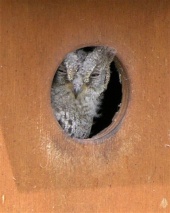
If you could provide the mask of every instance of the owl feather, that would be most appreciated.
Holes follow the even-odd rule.
[[[107,88],[108,83],[110,79],[110,65],[114,58],[116,51],[108,47],[95,47],[92,52],[87,52],[82,49],[71,53],[67,54],[61,65],[59,67],[56,73],[52,84],[51,95],[52,106],[54,111],[55,116],[59,123],[66,133],[72,137],[81,139],[88,138],[90,134],[93,123],[94,118],[98,116],[98,112],[103,98],[103,93]]]

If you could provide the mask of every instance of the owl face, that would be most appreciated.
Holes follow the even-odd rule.
[[[72,91],[75,96],[76,97],[83,92],[87,92],[91,91],[99,93],[102,93],[107,87],[110,77],[110,63],[112,62],[116,52],[115,50],[107,47],[97,47],[91,52],[86,52],[82,50],[78,50],[67,55],[62,63],[59,67],[57,71],[55,79],[56,79],[56,83],[59,85],[67,85]]]

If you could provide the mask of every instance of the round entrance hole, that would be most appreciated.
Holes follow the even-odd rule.
[[[52,106],[56,119],[66,134],[73,138],[83,139],[87,139],[89,138],[94,141],[106,138],[116,132],[119,128],[127,108],[129,97],[129,84],[126,72],[122,64],[116,55],[116,50],[112,48],[104,46],[91,46],[78,49],[73,52],[67,54],[58,68],[53,78],[51,93],[51,100]]]

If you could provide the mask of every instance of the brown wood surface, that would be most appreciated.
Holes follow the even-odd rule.
[[[1,38],[0,49],[1,55],[0,60],[0,212],[53,212],[96,213],[129,212],[170,212],[170,91],[170,0],[145,0],[141,1],[133,0],[102,0],[98,1],[88,0],[79,1],[59,0],[1,0],[1,24],[0,28]],[[74,141],[65,136],[54,118],[50,104],[50,89],[53,76],[57,67],[66,53],[82,46],[105,44],[117,49],[119,58],[125,67],[129,77],[131,89],[128,109],[121,127],[117,133],[101,143],[95,143],[91,142],[83,144]]]

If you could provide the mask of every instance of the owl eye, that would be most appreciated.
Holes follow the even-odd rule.
[[[66,74],[66,70],[58,69],[57,73],[58,72],[62,74]]]
[[[91,77],[97,77],[101,74],[97,73],[93,73],[92,72]]]

